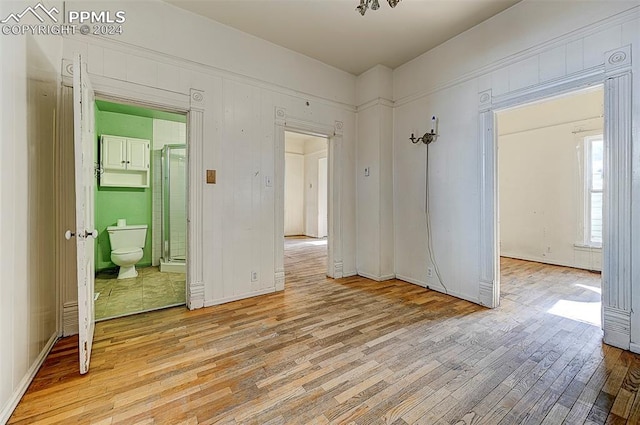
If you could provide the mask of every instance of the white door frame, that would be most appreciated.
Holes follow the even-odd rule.
[[[187,231],[187,256],[186,301],[187,307],[191,310],[204,307],[203,246],[202,225],[203,195],[202,176],[204,175],[203,162],[204,128],[204,116],[206,111],[205,92],[191,87],[189,94],[178,93],[95,75],[91,75],[94,90],[97,98],[144,107],[187,114],[187,158],[189,172],[188,176],[187,213],[188,220]],[[62,68],[63,86],[72,86],[73,69],[72,61],[64,59]],[[63,306],[64,323],[74,312],[77,314],[77,306]],[[66,282],[70,277],[68,267],[61,267],[60,282]],[[67,158],[60,158],[60,162],[64,162]],[[64,324],[65,329],[69,328],[68,323]],[[60,168],[65,164],[58,164]],[[71,278],[75,281],[75,275]]]
[[[274,198],[275,206],[275,287],[276,291],[284,290],[285,279],[284,264],[284,177],[285,155],[285,130],[328,138],[328,236],[327,244],[328,258],[326,275],[332,278],[343,278],[341,207],[342,165],[340,160],[341,156],[343,132],[343,122],[335,121],[333,126],[303,120],[288,116],[285,108],[275,107],[275,167],[274,180],[275,194]]]
[[[632,94],[631,79],[631,45],[605,52],[604,65],[546,83],[494,97],[489,89],[478,94],[479,115],[480,165],[481,169],[480,190],[480,284],[479,299],[481,304],[493,308],[499,306],[500,290],[497,170],[497,136],[495,130],[495,111],[570,92],[596,85],[603,85],[605,101],[604,142],[605,157],[604,162],[605,179],[603,229],[602,298],[602,312],[605,343],[624,349],[630,349],[631,333],[631,173],[632,122],[631,105]]]
[[[318,224],[318,236],[323,237],[328,236],[328,184],[329,180],[328,173],[328,157],[323,157],[318,159],[318,202],[318,216],[316,220]],[[321,216],[323,220],[319,220]],[[322,215],[319,214],[322,210]]]

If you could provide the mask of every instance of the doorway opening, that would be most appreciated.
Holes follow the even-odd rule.
[[[96,164],[97,168],[95,187],[95,226],[98,233],[95,246],[95,317],[96,321],[186,304],[187,182],[188,178],[186,114],[176,113],[107,100],[96,99],[95,104]]]
[[[328,161],[328,138],[290,131],[285,131],[284,138],[285,157],[284,169],[284,261],[286,281],[293,281],[314,274],[326,274],[328,258],[328,192],[329,184]]]
[[[604,90],[601,85],[563,95],[496,111],[498,227],[498,246],[500,256],[501,298],[538,306],[546,312],[601,327],[602,290],[601,286],[604,170]]]

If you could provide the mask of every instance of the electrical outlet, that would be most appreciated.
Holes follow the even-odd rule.
[[[434,271],[432,267],[428,267],[427,270],[427,277],[432,278],[434,274]]]
[[[251,281],[254,282],[258,280],[258,273],[256,271],[252,271],[251,274]]]

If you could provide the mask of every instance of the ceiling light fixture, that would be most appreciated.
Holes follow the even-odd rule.
[[[356,11],[358,11],[363,17],[368,9],[371,8],[372,10],[376,10],[380,8],[379,0],[360,0],[360,4],[356,7]],[[391,8],[393,8],[402,0],[386,0]]]

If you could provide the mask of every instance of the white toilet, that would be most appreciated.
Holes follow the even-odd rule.
[[[111,249],[111,261],[120,267],[117,279],[133,278],[139,275],[135,268],[135,264],[141,260],[143,256],[143,248],[145,244],[148,225],[126,225],[124,226],[111,226],[107,227]]]

